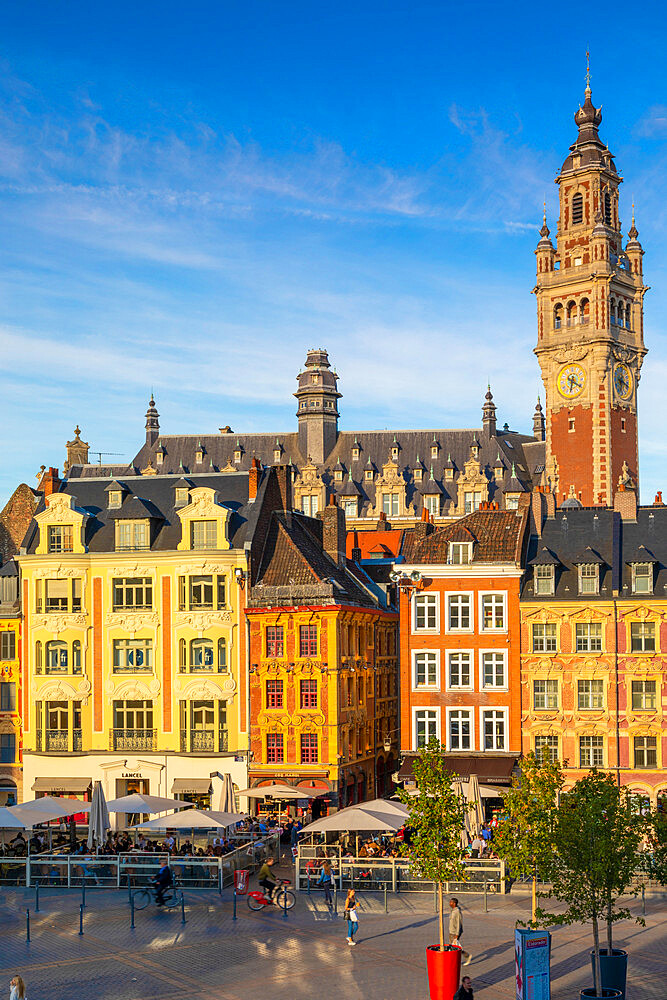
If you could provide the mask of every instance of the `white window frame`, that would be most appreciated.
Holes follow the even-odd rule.
[[[341,504],[344,513],[346,517],[356,517],[358,514],[358,501],[355,499],[344,499]]]
[[[475,711],[473,706],[454,706],[446,708],[446,750],[455,753],[468,753],[476,751],[475,736]],[[453,748],[451,744],[450,719],[453,712],[467,712],[470,720],[470,743],[469,747],[461,748]]]
[[[561,702],[561,697],[560,684],[558,678],[546,677],[534,677],[532,683],[531,697],[532,699],[533,711],[538,712],[550,712],[559,711]],[[536,682],[545,684],[545,703],[548,702],[549,696],[546,685],[552,683],[556,683],[556,706],[550,706],[547,704],[543,707],[537,705],[535,687]]]
[[[488,649],[479,649],[479,691],[508,691],[508,658],[506,649],[490,648]],[[503,661],[503,669],[504,685],[486,685],[484,681],[484,656],[488,654],[492,654],[496,656],[501,656]]]
[[[487,706],[479,708],[480,716],[479,720],[480,732],[480,751],[489,753],[500,752],[507,752],[510,740],[509,727],[509,708],[501,706]],[[484,725],[485,715],[491,712],[498,713],[503,716],[504,724],[504,746],[501,747],[495,746],[488,748],[484,746],[485,740]]]
[[[654,588],[654,564],[650,563],[632,563],[632,592],[636,595],[643,596],[652,595]],[[647,580],[648,584],[648,588],[644,590],[637,588],[637,579]],[[648,569],[647,575],[638,575],[637,571],[639,567],[644,567]]]
[[[424,494],[424,506],[428,513],[437,516],[440,514],[440,494]]]
[[[441,740],[441,712],[439,707],[425,706],[413,706],[412,713],[412,742],[413,750],[417,751],[419,749],[417,737],[417,714],[424,712],[432,713],[435,717],[436,739]]]
[[[508,632],[508,628],[507,591],[484,591],[479,593],[479,631],[482,632],[499,634]],[[502,598],[502,607],[503,625],[499,627],[494,625],[487,627],[484,624],[484,598],[496,598],[498,597]]]
[[[578,565],[578,594],[584,596],[599,595],[600,579],[600,568],[598,563],[583,563]],[[588,590],[584,590],[584,579],[593,582],[594,589]],[[588,571],[584,576],[584,570]]]
[[[445,592],[446,612],[445,632],[456,634],[470,634],[474,632],[475,628],[475,609],[474,592],[458,591]],[[467,597],[469,602],[470,616],[470,622],[468,628],[450,627],[450,599],[459,597]]]
[[[455,692],[464,691],[474,691],[475,671],[475,651],[471,649],[449,649],[445,651],[446,665],[445,690]],[[470,683],[467,685],[452,685],[450,681],[451,673],[450,661],[451,657],[458,655],[467,655],[469,658],[469,671]]]
[[[412,651],[412,691],[439,691],[441,686],[440,657],[440,651],[436,649],[416,649]],[[435,684],[418,684],[417,679],[417,658],[421,655],[435,656]]]
[[[469,565],[472,561],[472,542],[448,542],[447,565]],[[457,558],[454,558],[455,551]],[[464,556],[464,558],[459,557]]]
[[[439,592],[422,592],[413,594],[412,601],[412,633],[421,635],[426,634],[437,634],[440,630],[440,596]],[[435,598],[435,627],[430,627],[418,628],[416,620],[417,599],[426,597]]]
[[[536,596],[553,596],[555,589],[555,566],[552,564],[538,564],[534,567],[533,578],[533,591]],[[549,571],[543,576],[539,577],[538,570],[544,570]],[[546,589],[541,589],[540,584],[546,585]]]

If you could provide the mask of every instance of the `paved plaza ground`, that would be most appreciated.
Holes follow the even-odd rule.
[[[210,1000],[282,1000],[318,996],[368,1000],[428,1000],[424,947],[438,938],[432,896],[388,896],[388,914],[380,894],[360,894],[358,947],[347,947],[344,919],[329,912],[321,896],[301,895],[286,920],[278,910],[252,913],[241,899],[236,922],[232,921],[231,895],[205,891],[185,892],[187,924],[181,923],[181,910],[157,911],[153,906],[136,914],[136,928],[131,931],[127,892],[88,890],[83,936],[78,936],[80,892],[54,889],[40,891],[40,913],[34,913],[34,891],[5,889],[0,892],[0,996],[8,995],[8,981],[17,971],[26,979],[28,1000],[166,1000],[195,997]],[[468,968],[477,995],[485,1000],[514,1000],[513,934],[515,923],[530,913],[527,893],[502,897],[489,896],[487,914],[480,896],[461,896],[465,925],[464,944],[475,956]],[[629,922],[616,925],[615,944],[631,951],[628,1000],[664,1000],[667,994],[667,898],[647,896],[645,929]],[[589,952],[591,943],[589,928],[555,928],[552,952],[553,1000],[578,1000],[580,987],[591,985]],[[31,943],[25,941],[25,907],[31,908]],[[632,902],[633,911],[640,912],[641,903]]]

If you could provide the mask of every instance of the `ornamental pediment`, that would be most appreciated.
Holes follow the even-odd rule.
[[[237,690],[236,682],[232,676],[218,675],[214,678],[210,677],[200,677],[194,678],[180,675],[174,678],[174,690],[186,700],[232,700]]]
[[[129,633],[134,633],[142,629],[151,628],[155,628],[159,623],[159,615],[155,612],[107,612],[105,619],[105,624],[110,628],[117,628]]]
[[[636,619],[643,621],[653,621],[657,622],[663,620],[664,614],[657,610],[642,604],[629,609],[625,609],[621,611],[621,617]]]
[[[200,631],[216,626],[231,624],[234,620],[234,615],[232,611],[217,611],[212,610],[206,611],[174,612],[172,620],[174,627],[184,626]]]
[[[159,679],[155,676],[151,676],[150,679],[134,678],[116,680],[113,676],[108,679],[106,685],[106,691],[108,695],[118,699],[139,700],[152,700],[159,695],[161,686]]]
[[[577,609],[565,614],[565,618],[576,622],[589,621],[598,622],[605,621],[611,618],[611,611],[607,610],[601,610],[593,606],[590,606]]]
[[[314,488],[321,488],[324,484],[322,479],[318,473],[318,469],[316,465],[309,463],[301,468],[300,472],[294,483],[294,487],[303,489]]]
[[[376,487],[392,487],[396,486],[405,487],[405,481],[402,475],[399,471],[398,465],[394,461],[389,461],[382,466],[382,473],[376,482]]]
[[[66,630],[72,628],[85,628],[88,623],[88,619],[86,615],[81,613],[59,613],[51,614],[39,614],[34,616],[32,620],[32,628],[36,629],[40,628],[57,635]]]
[[[563,620],[564,616],[562,613],[558,613],[546,607],[541,607],[540,609],[533,612],[524,613],[523,617],[525,622],[537,623],[554,622],[559,622]]]
[[[32,693],[35,700],[66,701],[81,701],[83,705],[87,705],[91,688],[91,684],[87,677],[82,677],[76,687],[71,683],[62,679],[44,681],[40,684],[33,678]]]

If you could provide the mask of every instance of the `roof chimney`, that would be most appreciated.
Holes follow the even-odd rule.
[[[44,474],[41,479],[39,488],[46,497],[58,492],[61,484],[59,477],[58,468],[50,467]]]
[[[326,553],[336,562],[339,567],[344,567],[346,558],[346,527],[345,514],[338,506],[334,495],[332,494],[329,501],[322,514],[323,526],[323,547]]]
[[[614,510],[620,514],[623,521],[637,521],[637,496],[636,491],[631,487],[622,484],[618,486],[617,491],[614,497]]]
[[[256,499],[261,472],[261,466],[257,458],[253,456],[249,473],[248,499],[250,503]]]

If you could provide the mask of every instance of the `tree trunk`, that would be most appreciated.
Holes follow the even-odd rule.
[[[607,953],[609,957],[611,957],[613,948],[612,941],[612,904],[611,893],[609,893],[607,901],[607,916],[606,920],[607,926]]]
[[[600,948],[599,937],[598,920],[597,913],[593,913],[593,924],[594,952],[594,983],[595,995],[598,997],[602,996],[601,977]]]
[[[444,951],[444,922],[443,899],[442,883],[438,882],[439,911],[439,929],[440,951]]]
[[[537,928],[536,914],[537,902],[537,877],[535,857],[533,855],[532,895],[532,913],[531,926],[533,930]]]

